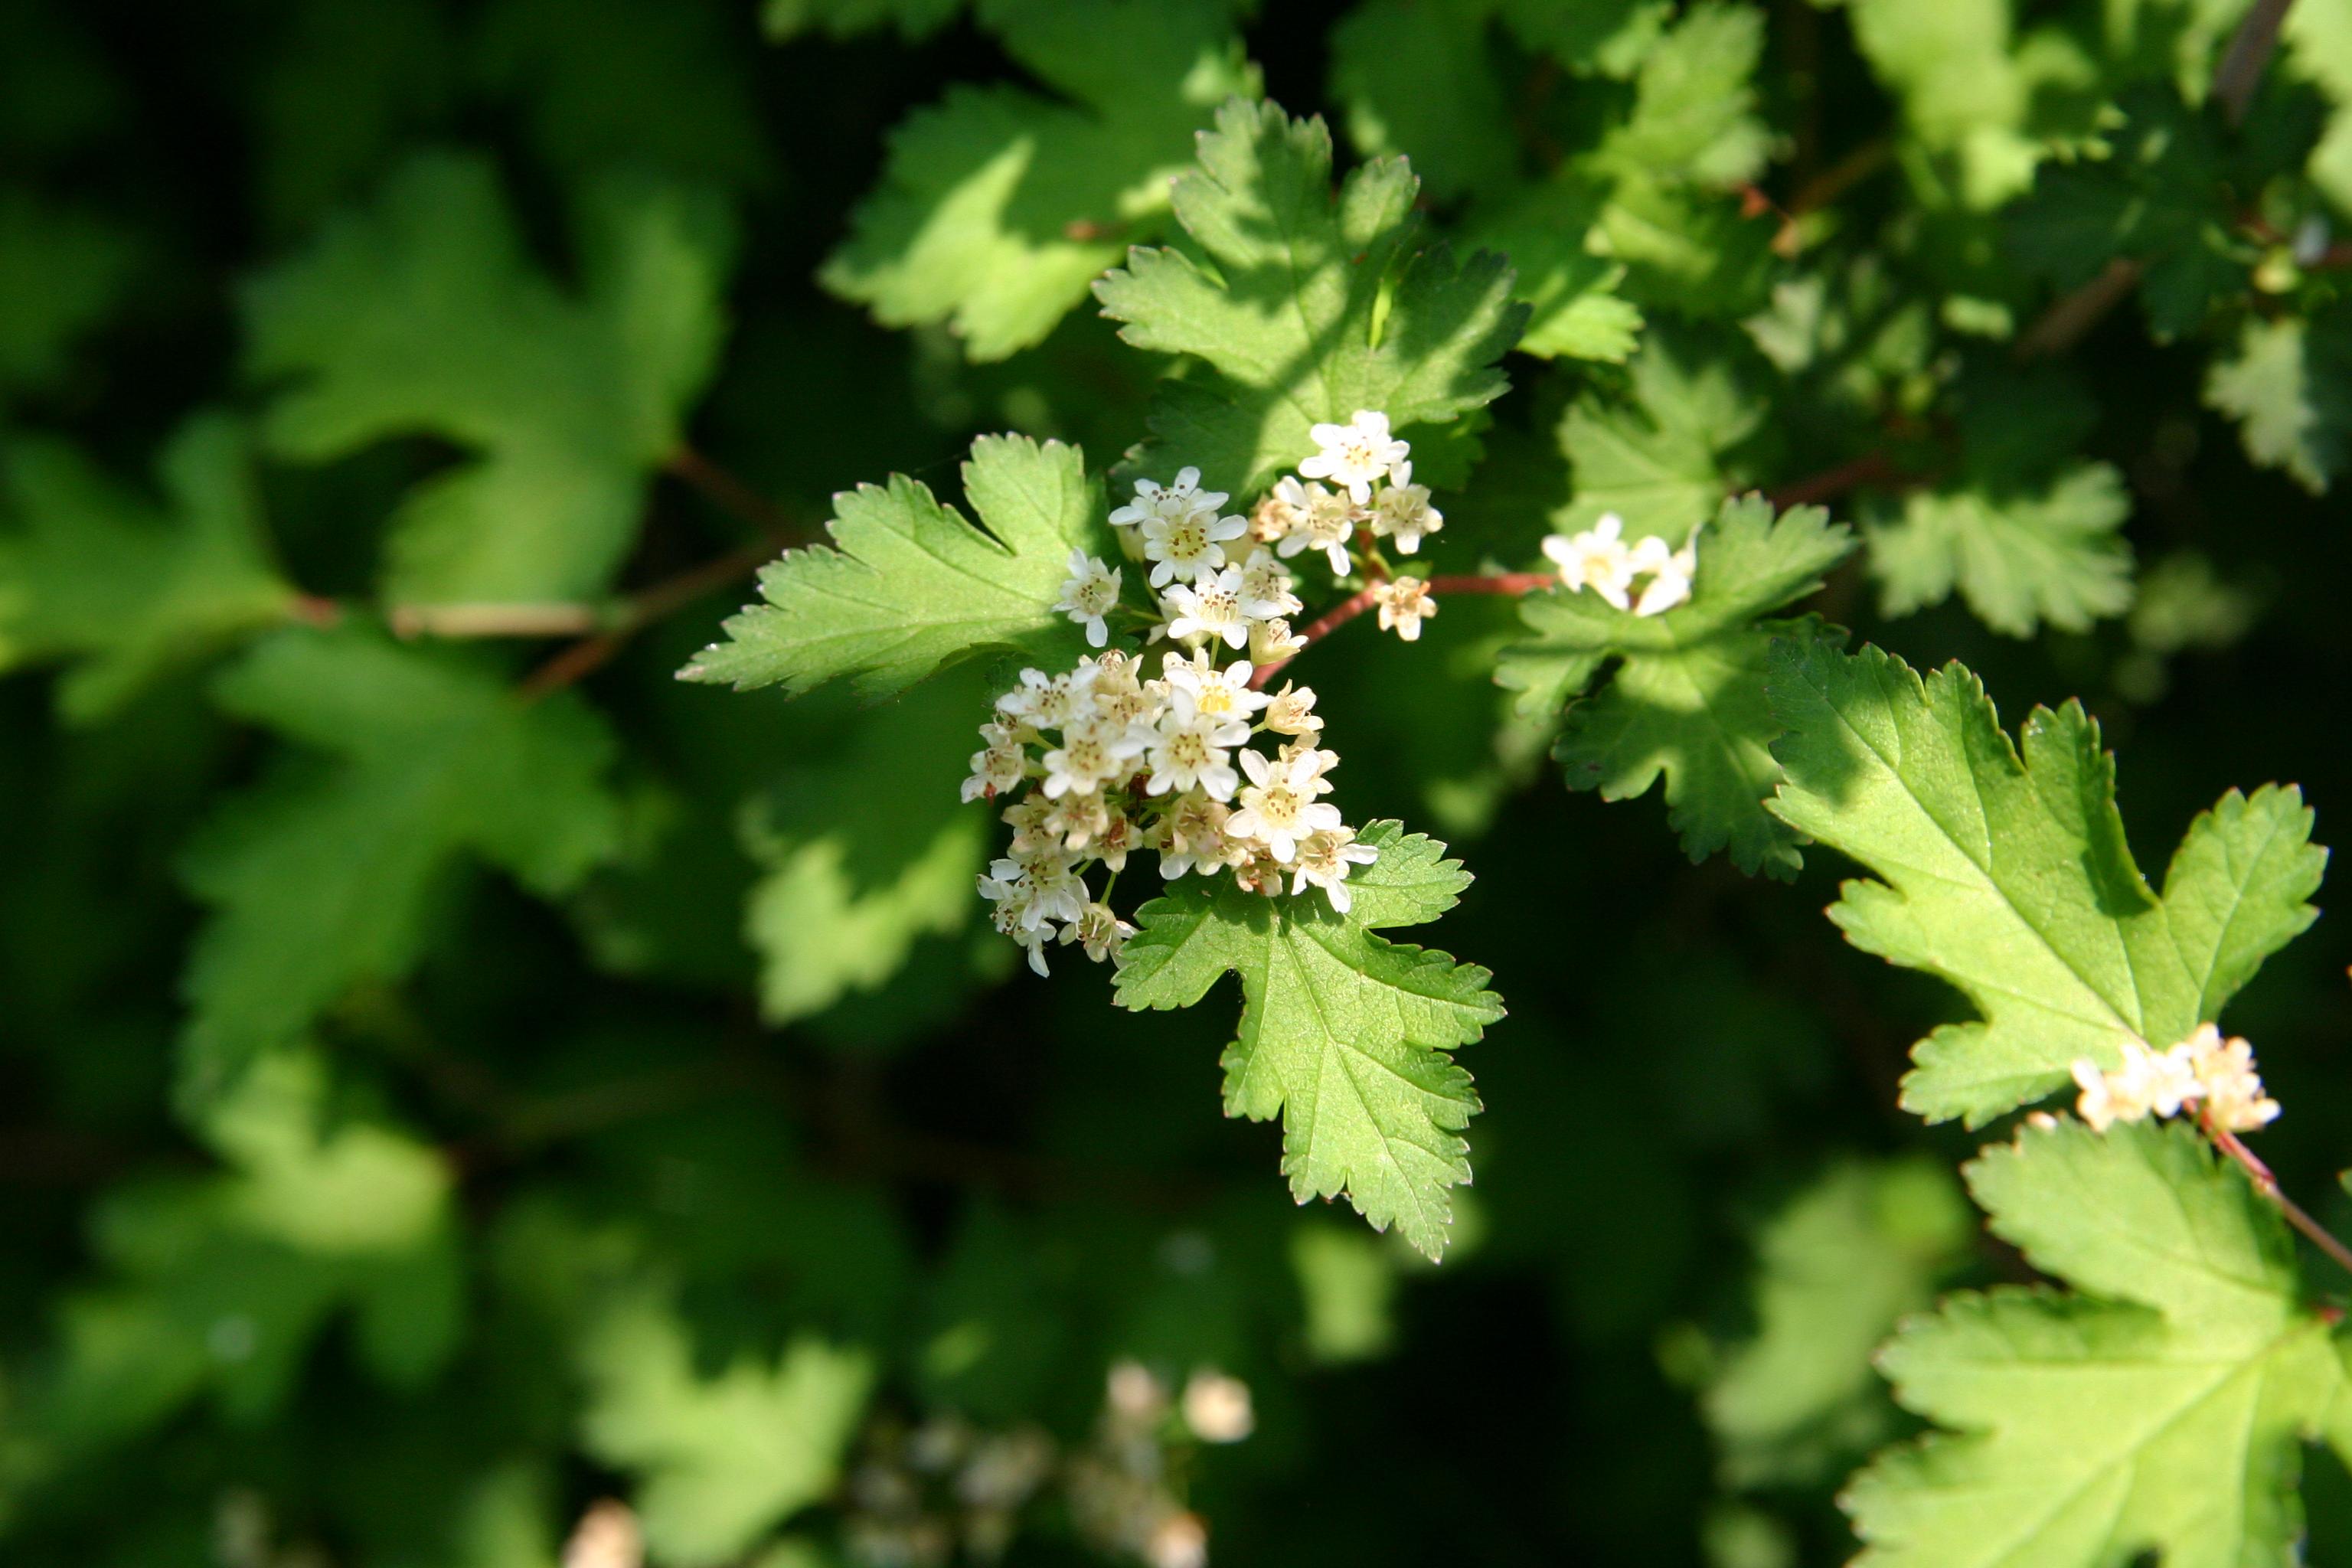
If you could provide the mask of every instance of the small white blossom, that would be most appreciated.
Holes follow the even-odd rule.
[[[1370,526],[1376,535],[1392,538],[1401,552],[1415,553],[1423,535],[1440,531],[1444,521],[1442,513],[1431,505],[1429,487],[1411,482],[1412,464],[1404,461],[1391,473],[1390,485],[1372,499]]]
[[[1286,560],[1309,549],[1323,551],[1335,576],[1345,576],[1351,567],[1347,549],[1361,515],[1345,492],[1334,492],[1320,484],[1303,484],[1286,476],[1276,487],[1275,495],[1282,500],[1291,519],[1289,529],[1276,546],[1277,553]]]
[[[1225,828],[1231,814],[1228,806],[1209,799],[1203,792],[1195,791],[1178,796],[1161,825],[1160,873],[1168,881],[1194,871],[1212,875],[1226,864],[1228,847]]]
[[[1680,551],[1670,551],[1663,539],[1654,535],[1642,540],[1631,552],[1630,561],[1634,575],[1647,574],[1650,578],[1633,606],[1635,616],[1653,616],[1677,606],[1690,599],[1696,563],[1697,537],[1696,532]]]
[[[1262,548],[1255,550],[1242,567],[1240,600],[1244,615],[1254,620],[1267,620],[1290,615],[1304,607],[1293,590],[1295,580],[1293,574],[1271,552]]]
[[[1277,863],[1286,866],[1296,860],[1297,839],[1316,831],[1342,825],[1338,808],[1314,798],[1329,785],[1320,776],[1319,759],[1302,758],[1271,761],[1259,752],[1244,751],[1239,758],[1249,781],[1238,793],[1239,806],[1224,824],[1227,837],[1261,842]]]
[[[1306,737],[1318,735],[1323,727],[1323,720],[1313,711],[1318,696],[1311,688],[1297,687],[1286,681],[1283,689],[1273,696],[1265,710],[1264,722],[1266,728],[1279,734]]]
[[[962,784],[961,797],[966,802],[983,796],[991,799],[1017,786],[1025,775],[1027,754],[1009,727],[998,721],[982,725],[980,732],[987,745],[971,758],[971,776]]]
[[[1188,512],[1213,512],[1229,499],[1226,492],[1204,492],[1198,489],[1199,468],[1189,466],[1180,469],[1172,484],[1163,487],[1150,479],[1138,479],[1134,485],[1135,501],[1111,511],[1108,520],[1115,526],[1127,527],[1156,516],[1166,518]]]
[[[2204,1116],[2210,1124],[2235,1132],[2255,1131],[2276,1119],[2282,1110],[2277,1102],[2267,1096],[2254,1065],[2251,1046],[2242,1037],[2223,1038],[2215,1024],[2206,1023],[2175,1050],[2183,1056],[2197,1084]]]
[[[1202,572],[1192,586],[1179,584],[1169,589],[1166,595],[1170,615],[1168,628],[1170,637],[1183,642],[1223,639],[1230,648],[1240,649],[1247,646],[1249,623],[1242,606],[1242,571],[1232,566],[1218,572]]]
[[[1359,409],[1349,425],[1317,424],[1309,432],[1320,449],[1299,464],[1298,474],[1309,479],[1327,479],[1346,489],[1358,506],[1369,502],[1371,485],[1409,458],[1410,444],[1391,437],[1387,414],[1378,411]]]
[[[1099,648],[1107,645],[1108,634],[1105,616],[1119,601],[1121,572],[1098,559],[1088,557],[1082,550],[1072,549],[1068,565],[1070,574],[1061,586],[1060,596],[1053,608],[1066,612],[1070,622],[1085,626],[1089,646]]]
[[[1101,788],[1073,789],[1051,802],[1041,824],[1044,837],[1060,848],[1070,853],[1091,852],[1090,847],[1109,831],[1114,815]]]
[[[1277,616],[1270,619],[1254,622],[1250,626],[1249,658],[1251,663],[1257,666],[1276,664],[1287,660],[1305,649],[1308,645],[1305,637],[1295,632],[1286,618]]]
[[[1208,1536],[1205,1523],[1197,1513],[1180,1510],[1167,1513],[1153,1525],[1144,1545],[1143,1557],[1149,1568],[1206,1568]]]
[[[1048,751],[1043,760],[1046,771],[1042,789],[1049,798],[1056,798],[1072,790],[1088,791],[1133,773],[1130,764],[1143,753],[1148,739],[1132,726],[1117,724],[1098,715],[1091,715],[1063,729],[1063,746]]]
[[[1543,553],[1560,567],[1562,586],[1572,592],[1591,587],[1605,601],[1621,611],[1630,608],[1629,590],[1634,574],[1631,552],[1622,540],[1622,521],[1615,513],[1603,514],[1591,529],[1573,536],[1550,535],[1542,543]]]
[[[1161,718],[1146,762],[1151,775],[1147,793],[1156,795],[1173,790],[1203,789],[1212,799],[1230,802],[1240,784],[1230,760],[1230,748],[1248,743],[1251,727],[1230,712],[1202,714],[1191,692],[1180,689],[1171,693],[1169,708]]]
[[[1410,576],[1400,576],[1376,585],[1373,595],[1379,606],[1378,625],[1381,630],[1394,629],[1401,639],[1410,642],[1419,639],[1422,620],[1435,615],[1439,606],[1430,594],[1426,581]]]
[[[1074,941],[1082,943],[1087,957],[1098,963],[1117,956],[1128,937],[1133,935],[1137,928],[1120,919],[1107,906],[1099,902],[1088,902],[1077,921],[1063,929],[1060,939],[1066,944]]]
[[[1247,521],[1237,516],[1220,516],[1213,510],[1203,512],[1184,512],[1172,517],[1154,517],[1144,520],[1140,529],[1145,557],[1154,563],[1149,579],[1152,587],[1160,588],[1180,578],[1192,578],[1227,564],[1224,542],[1242,537],[1247,531]]]
[[[1265,708],[1270,699],[1248,687],[1255,668],[1247,660],[1238,660],[1218,668],[1205,649],[1192,660],[1172,653],[1163,657],[1163,674],[1171,695],[1179,689],[1187,692],[1201,713],[1247,717]]]
[[[1255,1427],[1249,1387],[1239,1379],[1207,1369],[1196,1371],[1187,1382],[1181,1405],[1186,1425],[1203,1441],[1223,1444],[1236,1442],[1247,1437]]]
[[[1356,842],[1354,829],[1342,826],[1309,834],[1300,841],[1292,889],[1294,896],[1302,893],[1309,883],[1321,887],[1335,912],[1347,913],[1353,900],[1345,882],[1354,866],[1375,863],[1378,852],[1373,847]]]
[[[996,700],[999,712],[1041,730],[1058,730],[1091,712],[1091,689],[1100,667],[1083,662],[1076,669],[1049,678],[1033,668],[1021,670],[1016,687]]]
[[[1019,859],[1000,857],[978,880],[981,894],[997,901],[999,929],[1009,927],[1025,932],[1035,931],[1052,921],[1076,921],[1087,900],[1084,885],[1066,858]]]

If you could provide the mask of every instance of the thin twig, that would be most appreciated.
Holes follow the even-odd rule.
[[[681,445],[664,461],[663,469],[698,490],[714,504],[782,542],[797,537],[803,531],[790,515],[732,473],[715,463],[691,447]]]
[[[2012,356],[2021,361],[2063,353],[2075,345],[2102,319],[2137,288],[2144,272],[2144,264],[2137,258],[2120,257],[2111,259],[2099,274],[2053,302],[2015,342]]]
[[[2257,0],[2234,34],[2213,81],[2213,95],[2222,102],[2231,126],[2242,124],[2264,69],[2276,47],[2279,32],[2293,0]]]
[[[1299,632],[1302,646],[1298,652],[1321,640],[1340,626],[1362,614],[1375,604],[1377,585],[1366,587],[1333,607]],[[1298,656],[1297,652],[1283,659],[1257,667],[1249,682],[1250,689],[1262,689],[1274,676]]]
[[[1433,595],[1454,594],[1491,594],[1518,596],[1556,586],[1559,579],[1555,574],[1540,573],[1517,573],[1513,574],[1441,575],[1426,579],[1426,587]]]
[[[394,633],[404,639],[424,636],[442,638],[543,637],[582,636],[596,631],[607,615],[595,605],[582,603],[458,603],[394,605],[388,609],[387,621]]]
[[[2308,1213],[2285,1195],[2272,1171],[2231,1131],[2200,1117],[2204,1129],[2214,1144],[2245,1171],[2256,1191],[2277,1206],[2289,1224],[2339,1266],[2352,1274],[2352,1249],[2320,1226]]]
[[[570,645],[539,666],[522,683],[520,692],[526,701],[534,700],[573,684],[599,668],[617,654],[635,632],[728,584],[750,574],[776,552],[777,545],[764,541],[742,545],[726,554],[650,586],[627,600],[609,629]]]
[[[1874,449],[1857,458],[1810,476],[1763,491],[1776,510],[1828,500],[1861,486],[1900,481],[1909,478],[1884,449]]]

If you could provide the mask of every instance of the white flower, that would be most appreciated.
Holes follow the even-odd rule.
[[[1231,815],[1228,806],[1209,799],[1204,793],[1193,790],[1177,797],[1161,824],[1160,874],[1169,881],[1194,870],[1212,875],[1224,866],[1229,849],[1224,829]]]
[[[2163,1118],[2177,1114],[2183,1104],[2196,1098],[2200,1090],[2185,1052],[2179,1047],[2159,1054],[2136,1039],[2123,1044],[2121,1066],[2104,1073],[2091,1058],[2077,1058],[2070,1069],[2080,1090],[2077,1112],[2095,1130],[2103,1131],[2116,1121],[2135,1122],[2153,1114]]]
[[[1183,1394],[1181,1406],[1186,1425],[1202,1440],[1224,1445],[1246,1438],[1255,1427],[1249,1387],[1241,1380],[1203,1368],[1191,1375]]]
[[[1287,619],[1279,616],[1269,619],[1253,622],[1250,626],[1249,659],[1254,665],[1262,666],[1280,663],[1296,656],[1308,646],[1304,637],[1294,632]]]
[[[1283,689],[1273,696],[1265,710],[1264,722],[1266,728],[1277,733],[1302,737],[1318,734],[1325,721],[1313,711],[1318,696],[1311,688],[1297,687],[1286,681]]]
[[[1242,537],[1248,530],[1246,521],[1237,516],[1220,517],[1213,510],[1202,512],[1187,511],[1173,516],[1147,518],[1140,526],[1145,557],[1154,563],[1149,582],[1158,589],[1179,578],[1189,578],[1226,564],[1223,542]]]
[[[1218,801],[1231,801],[1240,784],[1230,761],[1230,748],[1247,744],[1251,726],[1231,713],[1203,714],[1189,691],[1173,691],[1169,709],[1162,716],[1145,762],[1151,773],[1148,793],[1154,795],[1198,787]]]
[[[1152,516],[1170,517],[1190,511],[1213,512],[1228,500],[1227,492],[1205,492],[1198,490],[1199,468],[1189,466],[1180,470],[1171,485],[1163,488],[1150,479],[1138,479],[1134,485],[1135,501],[1110,512],[1108,521],[1121,527],[1139,523]]]
[[[2205,1118],[2210,1124],[2235,1132],[2255,1131],[2277,1118],[2282,1107],[2267,1096],[2254,1065],[2251,1046],[2242,1038],[2223,1039],[2216,1025],[2208,1022],[2168,1055],[2179,1054],[2194,1079]]]
[[[1068,619],[1086,627],[1088,644],[1096,648],[1105,647],[1108,635],[1104,616],[1119,600],[1121,573],[1098,559],[1088,557],[1082,550],[1073,549],[1068,562],[1070,575],[1063,584],[1055,608],[1067,613]]]
[[[1696,563],[1697,536],[1696,531],[1680,551],[1669,551],[1662,537],[1649,536],[1633,549],[1629,560],[1634,575],[1648,574],[1650,579],[1633,605],[1633,614],[1642,616],[1657,616],[1687,601],[1691,595]]]
[[[1200,713],[1245,717],[1265,709],[1270,699],[1248,687],[1255,669],[1247,660],[1235,661],[1220,669],[1212,663],[1206,649],[1191,660],[1172,652],[1163,657],[1163,673],[1172,700],[1175,691],[1188,692]]]
[[[1292,518],[1290,528],[1276,545],[1277,553],[1286,560],[1309,548],[1324,551],[1334,575],[1345,575],[1350,569],[1348,548],[1360,515],[1345,492],[1334,492],[1318,484],[1301,485],[1297,479],[1286,477],[1277,486],[1275,494],[1283,500]]]
[[[1116,956],[1137,928],[1120,919],[1107,906],[1099,902],[1088,902],[1077,921],[1063,928],[1059,940],[1066,944],[1074,941],[1080,942],[1088,959],[1098,963]]]
[[[1419,639],[1422,620],[1435,615],[1439,606],[1430,594],[1426,581],[1408,575],[1396,577],[1375,586],[1374,596],[1379,607],[1378,624],[1381,630],[1394,629],[1401,639],[1410,642]]]
[[[1593,528],[1572,537],[1553,534],[1543,541],[1542,552],[1560,566],[1562,585],[1573,593],[1590,587],[1620,611],[1629,609],[1629,591],[1633,574],[1631,552],[1622,541],[1622,521],[1614,513],[1601,515]]]
[[[1038,930],[1051,921],[1076,921],[1086,901],[1086,889],[1066,856],[1024,859],[999,858],[977,881],[981,894],[997,902],[996,921],[1001,931],[1025,932]]]
[[[1356,842],[1354,829],[1342,826],[1309,834],[1300,840],[1292,891],[1296,897],[1310,883],[1323,889],[1334,911],[1346,913],[1353,901],[1345,882],[1353,866],[1372,864],[1378,858],[1375,847]]]
[[[1024,668],[1018,676],[1020,684],[996,700],[999,712],[1041,730],[1058,730],[1092,712],[1091,688],[1098,674],[1099,666],[1083,662],[1075,669],[1049,678],[1034,668]]]
[[[992,721],[980,727],[986,747],[971,757],[971,775],[961,785],[961,798],[967,802],[983,796],[991,799],[1019,785],[1025,773],[1027,754],[1008,726]]]
[[[1274,859],[1286,867],[1296,860],[1297,839],[1316,831],[1342,826],[1338,807],[1314,798],[1330,786],[1322,778],[1318,753],[1276,762],[1255,751],[1244,751],[1239,757],[1250,782],[1239,791],[1239,806],[1224,824],[1227,837],[1263,842]]]
[[[1261,548],[1255,550],[1242,567],[1240,601],[1243,614],[1253,620],[1266,620],[1296,613],[1304,606],[1293,591],[1295,576],[1272,552]]]
[[[1228,566],[1220,572],[1202,572],[1191,587],[1180,584],[1169,589],[1166,597],[1171,613],[1168,627],[1170,637],[1181,641],[1222,638],[1231,648],[1241,649],[1247,645],[1249,622],[1242,604],[1242,571]]]
[[[1091,715],[1063,729],[1063,745],[1045,752],[1043,791],[1050,798],[1057,798],[1070,791],[1089,791],[1132,773],[1132,763],[1144,751],[1148,738],[1130,726],[1118,724],[1098,715]]]
[[[1376,535],[1393,538],[1401,552],[1414,553],[1423,535],[1440,531],[1444,515],[1429,504],[1431,492],[1427,487],[1411,482],[1412,464],[1400,463],[1391,476],[1391,485],[1373,499],[1370,525]]]
[[[1409,457],[1410,444],[1391,437],[1386,413],[1359,409],[1349,425],[1317,424],[1309,432],[1320,449],[1299,464],[1298,474],[1310,479],[1328,479],[1345,489],[1359,506],[1369,501],[1371,485]]]
[[[1114,817],[1102,789],[1073,789],[1051,802],[1040,824],[1043,837],[1059,849],[1074,853],[1083,851],[1109,831]]]
[[[1148,1568],[1205,1568],[1208,1562],[1207,1526],[1198,1514],[1178,1509],[1166,1514],[1152,1525],[1143,1548],[1143,1557]]]

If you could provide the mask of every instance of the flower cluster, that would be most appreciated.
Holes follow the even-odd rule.
[[[1309,433],[1319,449],[1298,464],[1297,476],[1285,476],[1254,510],[1248,527],[1254,540],[1274,546],[1286,560],[1310,550],[1322,553],[1336,577],[1351,571],[1349,546],[1360,531],[1372,542],[1388,541],[1402,553],[1415,553],[1423,538],[1442,529],[1444,517],[1430,502],[1429,488],[1413,482],[1409,443],[1392,436],[1385,413],[1359,409],[1348,425],[1317,424]]]
[[[2247,1040],[2223,1037],[2216,1026],[2207,1022],[2183,1042],[2159,1052],[2138,1041],[2126,1042],[2121,1067],[2105,1072],[2088,1058],[2076,1060],[2071,1069],[2079,1089],[2078,1115],[2099,1131],[2116,1122],[2135,1122],[2151,1115],[2168,1118],[2193,1105],[2209,1126],[2233,1132],[2254,1131],[2280,1115],[2279,1103],[2266,1096]]]
[[[1542,552],[1559,566],[1562,587],[1572,593],[1590,587],[1612,607],[1645,617],[1662,614],[1689,600],[1696,566],[1697,532],[1678,551],[1654,534],[1629,545],[1622,538],[1622,520],[1614,513],[1601,515],[1593,528],[1572,536],[1553,534],[1543,541]]]
[[[1097,860],[1115,877],[1139,849],[1155,851],[1163,879],[1231,871],[1240,887],[1264,894],[1320,887],[1336,910],[1349,908],[1347,877],[1375,856],[1326,800],[1338,755],[1322,748],[1313,690],[1286,684],[1272,697],[1251,689],[1252,664],[1242,659],[1219,667],[1209,652],[1162,654],[1160,676],[1146,679],[1141,658],[1112,649],[1055,677],[1029,668],[998,701],[963,787],[964,799],[1011,797],[1002,816],[1013,831],[1009,850],[978,881],[982,895],[994,901],[996,928],[1027,948],[1032,967],[1044,974],[1047,942],[1076,942],[1096,962],[1116,956],[1133,929],[1088,890],[1083,870]],[[1260,733],[1277,738],[1274,754],[1249,748]]]

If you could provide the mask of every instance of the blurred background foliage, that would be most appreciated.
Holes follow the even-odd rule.
[[[1140,438],[1156,365],[1097,318],[1087,286],[1133,243],[1170,241],[1165,180],[1229,94],[1327,114],[1353,154],[1408,153],[1441,234],[1509,252],[1534,317],[1468,483],[1440,496],[1454,560],[1528,565],[1541,533],[1617,510],[1634,532],[1685,526],[1733,488],[1829,503],[1869,541],[1813,606],[1919,665],[1964,658],[2010,713],[2080,693],[2117,744],[2144,861],[2225,785],[2299,779],[2327,823],[2352,793],[2342,599],[2352,547],[2329,489],[2351,459],[2352,9],[2302,0],[2265,55],[2244,0],[1394,0],[1245,6],[1205,0],[245,0],[203,8],[0,0],[0,1550],[12,1563],[486,1568],[1034,1563],[1821,1563],[1847,1550],[1830,1496],[1860,1454],[1904,1429],[1866,1355],[1947,1283],[2017,1277],[1948,1173],[1972,1139],[1914,1126],[1893,1103],[1906,1045],[1957,1004],[1934,984],[1855,958],[1817,915],[1840,868],[1813,855],[1794,889],[1680,856],[1660,804],[1569,793],[1489,675],[1511,608],[1465,597],[1411,650],[1363,629],[1311,669],[1349,760],[1342,805],[1444,835],[1480,878],[1441,940],[1494,971],[1513,1016],[1465,1057],[1488,1107],[1445,1264],[1283,1194],[1274,1131],[1217,1116],[1222,1014],[1115,1014],[1101,971],[1019,972],[970,889],[992,826],[954,798],[985,682],[951,675],[889,706],[718,693],[671,680],[767,553],[817,532],[835,490],[903,471],[947,490],[972,433],[1009,428],[1080,442],[1097,468]],[[2345,934],[2332,921],[2274,963],[2236,1016],[2289,1112],[2265,1151],[2308,1194],[2342,1161]],[[2307,1488],[2320,1559],[2352,1543],[2352,1489],[2317,1455]]]

